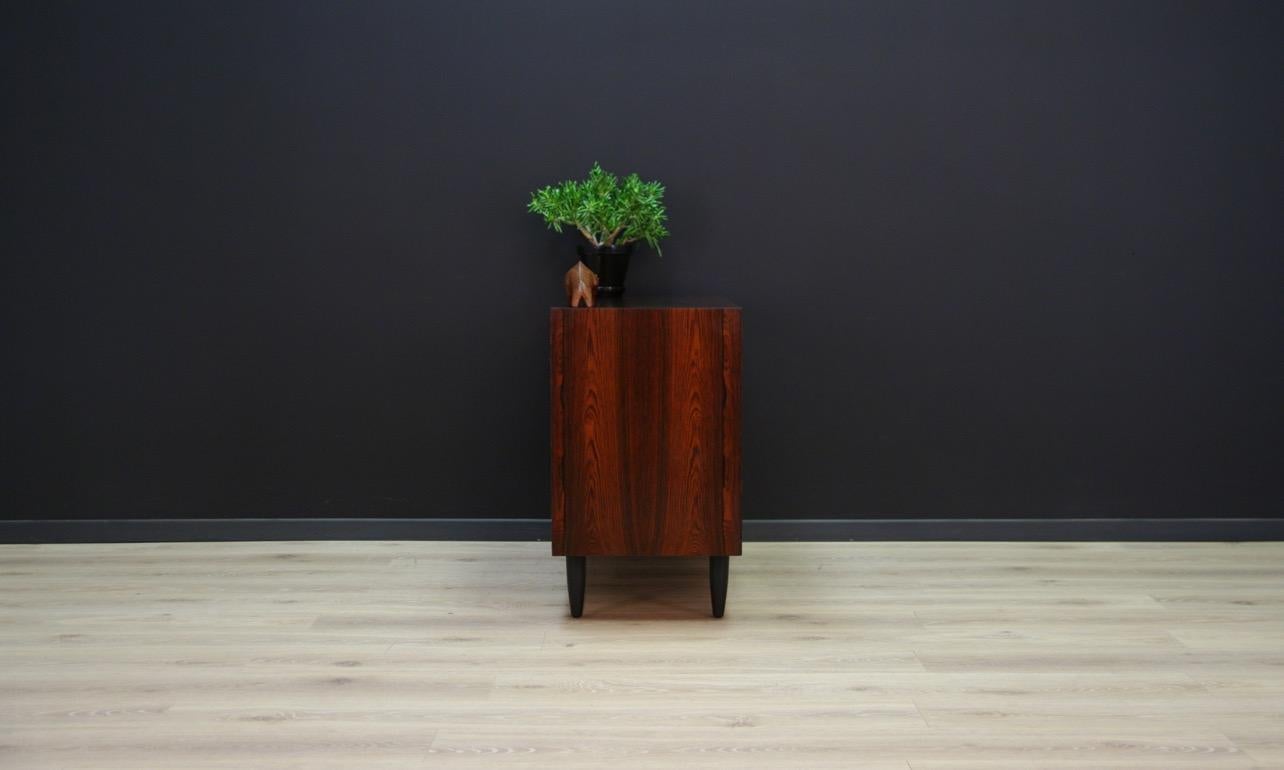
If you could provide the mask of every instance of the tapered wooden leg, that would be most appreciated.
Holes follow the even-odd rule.
[[[567,556],[566,561],[568,594],[571,613],[572,617],[579,618],[583,611],[586,572],[586,556]]]
[[[715,618],[720,618],[724,615],[729,572],[729,556],[710,556],[710,582],[712,613]]]

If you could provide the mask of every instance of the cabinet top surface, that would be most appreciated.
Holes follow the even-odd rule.
[[[564,304],[552,306],[553,310],[584,312],[607,309],[649,309],[682,308],[739,309],[741,307],[721,297],[711,297],[697,296],[691,297],[669,296],[636,296],[624,295],[619,297],[605,296],[598,296],[594,308],[571,308]]]

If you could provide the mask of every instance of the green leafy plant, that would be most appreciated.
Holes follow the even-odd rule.
[[[567,181],[532,192],[528,211],[542,216],[548,227],[560,233],[564,225],[574,227],[595,246],[619,246],[641,240],[646,242],[660,254],[658,240],[669,235],[664,223],[668,219],[663,203],[664,187],[657,181],[643,182],[636,173],[630,174],[622,182],[595,163],[585,181]]]

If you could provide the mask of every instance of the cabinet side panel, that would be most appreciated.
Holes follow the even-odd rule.
[[[725,553],[721,512],[723,475],[721,415],[723,398],[721,355],[722,342],[721,311],[702,309],[672,309],[666,311],[668,345],[666,351],[666,393],[663,423],[665,449],[662,498],[664,502],[660,553],[676,555],[713,555]]]
[[[723,396],[721,425],[722,429],[723,474],[722,485],[722,525],[724,546],[728,555],[740,555],[742,551],[741,478],[741,310],[723,310],[722,315],[722,376]]]
[[[564,393],[566,356],[565,351],[565,322],[567,314],[557,309],[551,309],[549,321],[550,343],[550,457],[551,469],[550,482],[551,542],[553,555],[565,555],[565,482],[564,473],[566,416]]]
[[[566,553],[572,555],[619,554],[628,553],[622,513],[623,425],[620,360],[620,312],[569,311],[564,343],[566,351],[565,409],[567,414],[563,471],[565,483],[565,533]]]

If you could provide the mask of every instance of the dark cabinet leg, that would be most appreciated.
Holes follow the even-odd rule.
[[[710,585],[712,608],[712,613],[715,618],[723,617],[725,609],[729,570],[729,556],[710,556]]]
[[[582,616],[584,599],[586,572],[586,556],[566,556],[566,562],[568,594],[571,613],[572,617],[578,618]]]

